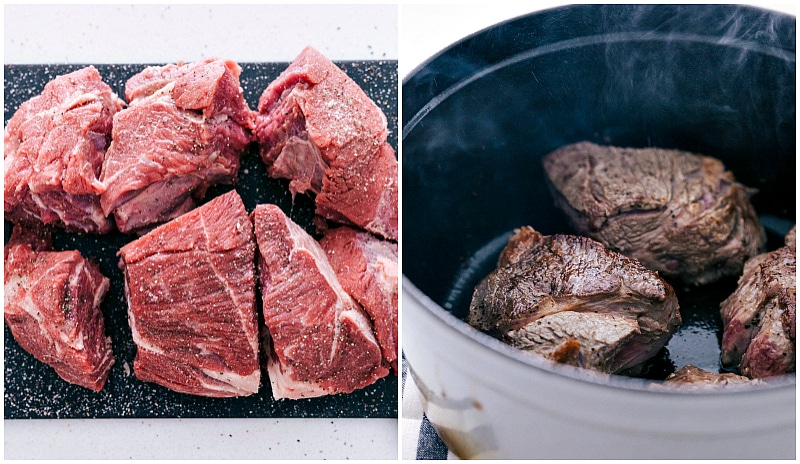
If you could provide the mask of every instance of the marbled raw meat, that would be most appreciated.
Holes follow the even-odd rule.
[[[320,246],[324,249],[341,285],[364,309],[371,319],[376,337],[381,347],[384,359],[392,368],[394,373],[398,373],[398,248],[396,243],[383,240],[365,232],[346,226],[342,226],[326,232],[320,241]]]
[[[234,184],[237,180],[241,153],[250,141],[253,124],[253,112],[249,110],[239,83],[240,67],[235,62],[211,58],[194,63],[149,67],[129,79],[125,86],[129,106],[115,116],[112,141],[107,154],[101,177],[105,190],[100,198],[104,214],[113,214],[118,228],[123,232],[141,232],[179,216],[195,207],[203,198],[208,187],[219,184]]]
[[[41,94],[23,103],[6,125],[4,141],[4,212],[7,220],[35,227],[41,224],[49,224],[80,232],[105,233],[113,229],[114,224],[103,211],[100,204],[100,195],[106,190],[100,179],[102,166],[111,138],[113,116],[123,108],[124,103],[102,79],[97,70],[90,66],[58,77],[46,84]]]
[[[380,109],[355,82],[333,63],[312,47],[306,47],[280,76],[267,87],[260,98],[254,134],[261,145],[261,155],[271,177],[291,179],[289,186],[293,194],[307,192],[315,195],[316,212],[323,217],[341,223],[353,225],[388,239],[397,240],[398,206],[398,166],[394,151],[387,141],[387,119]]]
[[[105,322],[100,306],[109,288],[109,279],[102,275],[97,264],[84,258],[78,251],[52,251],[52,243],[48,230],[35,231],[16,225],[4,250],[5,257],[4,276],[4,319],[18,344],[37,359],[53,367],[57,374],[68,382],[97,391],[103,388],[115,359],[112,350],[111,339],[105,335]]]
[[[236,191],[231,191],[151,231],[120,249],[120,266],[124,273],[129,322],[137,350],[133,371],[140,380],[157,383],[178,392],[211,397],[246,396],[258,392],[261,376],[259,362],[258,335],[255,296],[255,243],[251,224],[244,205]]]
[[[265,341],[267,355],[267,367],[274,397],[296,399],[351,392],[369,385],[388,374],[389,370],[383,362],[380,347],[372,331],[370,320],[363,310],[343,289],[318,242],[282,212],[278,206],[266,204],[257,206],[252,214],[258,248],[258,269],[264,320],[268,334]]]

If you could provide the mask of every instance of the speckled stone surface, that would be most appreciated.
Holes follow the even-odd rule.
[[[65,382],[49,367],[22,350],[5,326],[4,401],[5,419],[28,418],[378,418],[396,418],[398,411],[398,378],[391,374],[371,386],[348,395],[338,395],[300,400],[273,400],[266,376],[258,393],[248,397],[224,399],[200,397],[176,393],[158,385],[139,381],[132,372],[136,349],[128,326],[122,274],[118,267],[117,250],[135,237],[116,232],[105,236],[83,235],[58,231],[54,238],[56,250],[75,249],[98,262],[103,273],[111,279],[111,287],[101,308],[106,319],[106,330],[111,337],[116,360],[105,388],[98,393]],[[300,194],[293,201],[288,190],[288,181],[269,179],[254,144],[243,154],[238,185],[210,188],[206,201],[235,187],[250,212],[259,203],[275,203],[315,237],[319,238],[313,223],[313,199]],[[361,86],[386,114],[390,131],[389,142],[397,151],[397,60],[336,62],[340,67]],[[5,119],[6,124],[22,102],[38,94],[50,79],[85,66],[80,64],[64,65],[4,65]],[[242,68],[241,83],[250,108],[256,110],[258,97],[289,63],[239,63]],[[94,64],[105,81],[123,98],[126,79],[144,69],[145,64],[104,65]],[[11,224],[5,220],[5,242],[10,234]]]

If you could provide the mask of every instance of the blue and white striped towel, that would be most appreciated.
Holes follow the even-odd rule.
[[[401,460],[435,460],[458,459],[446,446],[426,417],[422,408],[421,394],[408,372],[407,360],[402,357],[402,439]]]

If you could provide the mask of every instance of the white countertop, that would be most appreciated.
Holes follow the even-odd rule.
[[[239,62],[289,62],[307,45],[312,45],[331,60],[396,60],[398,56],[398,9],[397,5],[105,5],[4,5],[4,64],[84,63],[89,64],[187,62],[216,55]],[[110,419],[46,420],[4,420],[4,459],[233,459],[395,459],[398,455],[398,428],[396,419]]]
[[[4,459],[67,459],[74,460],[97,459],[292,459],[313,460],[396,459],[398,445],[397,420],[393,419],[75,419],[59,420],[4,420]]]
[[[182,60],[187,62],[214,56],[222,57],[239,62],[261,62],[290,61],[307,45],[311,45],[332,60],[398,59],[398,7],[393,5],[300,5],[277,4],[267,5],[4,5],[4,64],[90,63],[164,63]]]

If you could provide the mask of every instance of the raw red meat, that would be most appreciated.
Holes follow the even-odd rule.
[[[235,184],[240,163],[239,156],[250,141],[254,115],[247,106],[239,83],[240,67],[235,63],[218,59],[208,59],[199,62],[148,68],[128,80],[125,93],[131,105],[114,117],[113,140],[106,156],[101,179],[107,190],[100,197],[104,214],[114,214],[118,228],[124,232],[141,231],[172,219],[194,208],[213,184]]]
[[[111,140],[112,119],[125,103],[115,95],[94,67],[90,66],[56,78],[47,84],[41,94],[23,103],[5,127],[4,159],[5,165],[4,203],[5,219],[34,226],[42,223],[55,225],[82,232],[103,233],[110,231],[114,227],[100,208],[100,195],[106,189],[99,179],[106,150]]]
[[[315,193],[316,213],[328,219],[356,226],[391,240],[397,240],[398,169],[394,151],[387,142],[387,119],[380,109],[355,82],[333,63],[313,48],[308,46],[276,80],[269,84],[260,98],[254,134],[261,145],[261,154],[271,177],[292,179],[289,185],[293,194],[307,192]]]
[[[103,388],[114,360],[110,337],[105,336],[104,321],[100,306],[109,286],[109,279],[102,275],[96,264],[82,257],[78,251],[53,251],[49,232],[27,230],[17,225],[5,247],[4,314],[5,321],[19,345],[39,360],[53,367],[58,375],[68,382],[98,391]]]
[[[367,312],[373,324],[376,337],[380,345],[384,359],[392,368],[396,375],[398,371],[398,256],[397,244],[377,238],[369,234],[349,227],[345,226],[328,231],[320,241],[320,245],[325,251],[338,279],[345,291],[353,297]]]
[[[388,374],[388,369],[382,361],[381,350],[372,332],[371,324],[366,314],[341,286],[324,252],[316,241],[274,205],[258,205],[252,214],[258,248],[258,266],[265,324],[269,334],[265,344],[268,352],[267,367],[274,397],[295,399],[350,392],[367,386]]]
[[[178,392],[215,397],[246,396],[257,392],[260,382],[254,267],[255,244],[251,224],[242,200],[235,191],[231,191],[152,231],[122,248],[120,266],[124,272],[129,321],[137,351],[133,370],[140,380],[158,383]]]

